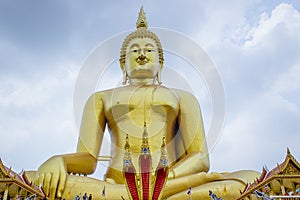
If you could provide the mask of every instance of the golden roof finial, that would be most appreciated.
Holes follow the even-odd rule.
[[[143,27],[148,28],[148,26],[145,15],[143,8],[143,7],[142,5],[139,13],[138,19],[136,23],[136,27],[137,29]]]

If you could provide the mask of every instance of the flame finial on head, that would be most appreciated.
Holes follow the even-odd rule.
[[[138,19],[136,23],[136,27],[137,29],[143,27],[148,28],[148,23],[147,23],[144,11],[143,6],[142,6],[139,13]]]

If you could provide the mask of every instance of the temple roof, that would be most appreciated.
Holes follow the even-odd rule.
[[[291,182],[296,183],[300,185],[300,164],[291,154],[289,149],[287,149],[287,154],[285,159],[281,164],[277,164],[277,166],[268,172],[264,166],[260,177],[256,179],[253,183],[248,183],[245,188],[243,192],[241,192],[241,196],[237,199],[242,199],[247,196],[251,194],[256,190],[261,190],[267,186],[270,187],[275,187],[274,180],[284,180],[282,179],[291,180],[288,182]],[[283,185],[287,183],[287,181],[283,181],[279,184]]]
[[[12,169],[5,166],[0,157],[0,194],[5,192],[4,191],[8,188],[8,193],[12,198],[12,196],[16,196],[21,194],[28,196],[28,194],[32,194],[30,195],[36,194],[38,197],[43,198],[46,196],[42,189],[42,188],[36,186],[28,181],[25,175],[25,172],[17,173],[12,170]]]

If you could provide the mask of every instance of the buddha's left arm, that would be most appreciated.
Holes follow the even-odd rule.
[[[179,92],[180,100],[180,109],[178,119],[179,129],[181,136],[182,142],[186,152],[180,152],[184,154],[183,155],[179,161],[175,165],[171,167],[169,178],[175,177],[174,178],[188,175],[193,174],[200,172],[207,172],[209,169],[209,160],[207,147],[203,125],[203,122],[201,112],[198,101],[194,96],[189,93],[185,92]]]

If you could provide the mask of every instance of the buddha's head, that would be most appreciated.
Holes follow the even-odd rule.
[[[136,25],[137,29],[126,37],[122,45],[120,59],[120,65],[124,76],[123,80],[123,84],[126,84],[127,80],[133,79],[156,79],[159,84],[161,84],[160,76],[160,72],[163,66],[163,53],[161,44],[159,39],[156,34],[148,30],[148,27],[143,8],[141,8],[138,19]]]

